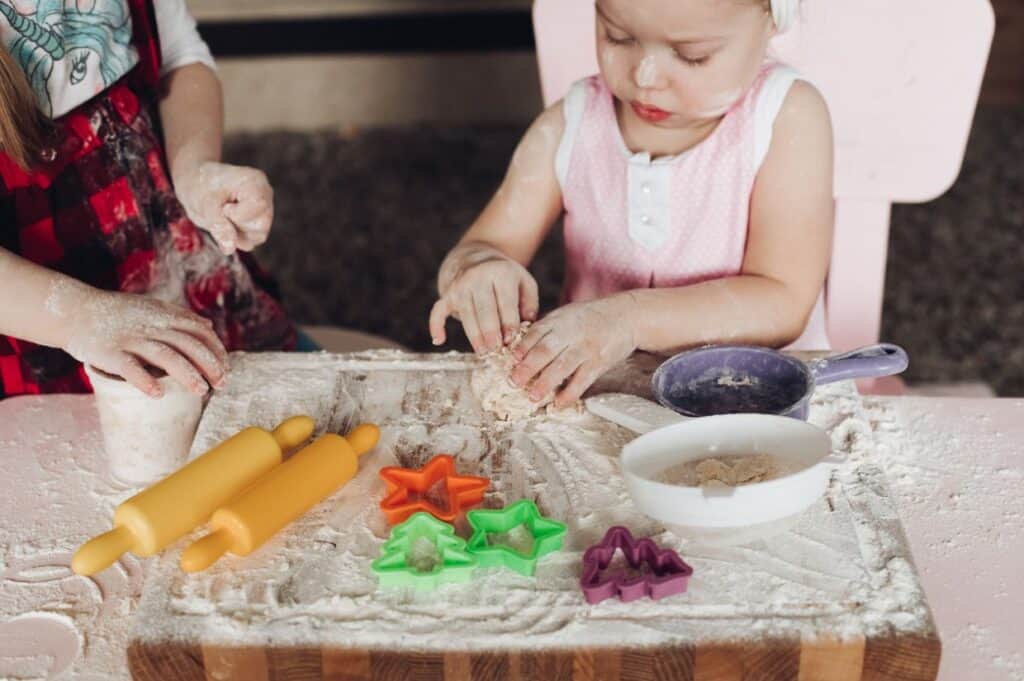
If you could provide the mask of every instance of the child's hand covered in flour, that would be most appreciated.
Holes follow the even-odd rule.
[[[493,351],[511,342],[523,321],[533,321],[536,317],[539,305],[538,288],[535,280],[524,266],[492,247],[477,243],[465,243],[451,252],[441,269],[439,277],[440,299],[435,303],[430,316],[430,332],[435,345],[442,345],[446,341],[445,322],[449,316],[459,319],[474,350],[479,354]]]
[[[208,161],[193,165],[176,178],[176,192],[190,220],[213,236],[224,253],[228,256],[237,250],[250,251],[265,242],[269,235],[274,216],[273,192],[265,173],[253,168]]]
[[[608,370],[631,355],[636,349],[634,313],[638,305],[629,292],[605,298],[566,305],[532,326],[523,339],[512,350],[517,363],[511,374],[512,382],[522,388],[528,388],[531,399],[538,401],[558,390],[555,407],[564,408],[576,402],[591,385]]]
[[[52,290],[47,306],[63,323],[65,333],[63,348],[76,359],[111,374],[119,376],[152,397],[160,397],[161,389],[155,378],[146,370],[145,365],[157,367],[198,394],[204,394],[210,385],[220,387],[224,382],[228,367],[227,353],[208,320],[180,307],[138,295],[97,290],[76,282],[61,280]]]

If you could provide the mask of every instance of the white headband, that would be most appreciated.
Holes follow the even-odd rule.
[[[780,33],[786,31],[793,26],[797,19],[800,0],[771,0],[772,16],[777,29]]]

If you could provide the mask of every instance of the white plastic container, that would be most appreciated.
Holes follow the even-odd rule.
[[[88,366],[86,371],[94,389],[102,430],[109,472],[116,480],[132,486],[143,486],[157,481],[181,467],[186,462],[204,405],[205,397],[192,392],[170,376],[164,375],[157,380],[165,393],[160,399],[150,397],[121,378]]]
[[[750,414],[734,414],[691,419],[651,431],[625,446],[621,458],[621,466],[634,503],[643,513],[659,521],[677,535],[714,544],[741,543],[786,529],[806,509],[820,499],[826,490],[836,462],[830,458],[831,440],[824,431],[803,421],[781,416]],[[767,481],[726,488],[703,488],[669,484],[658,480],[659,474],[683,463],[714,457],[744,456],[764,453],[775,458],[781,469],[796,471]]]

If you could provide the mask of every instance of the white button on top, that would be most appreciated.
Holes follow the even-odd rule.
[[[641,154],[633,157],[629,163],[627,181],[627,199],[629,234],[631,240],[649,253],[654,253],[665,245],[670,237],[670,227],[672,223],[671,201],[674,167],[671,163],[655,164],[650,161],[649,156]]]

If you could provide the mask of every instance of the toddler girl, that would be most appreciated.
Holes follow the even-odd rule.
[[[443,263],[439,275],[440,298],[431,313],[430,328],[435,344],[445,343],[445,318],[457,316],[476,352],[489,352],[512,340],[521,322],[535,320],[538,313],[538,286],[526,268],[557,218],[564,216],[566,271],[563,306],[533,325],[515,348],[511,380],[538,402],[557,392],[557,406],[572,404],[604,372],[636,351],[665,352],[719,342],[780,346],[827,347],[820,295],[828,267],[833,223],[833,143],[829,112],[819,92],[790,68],[767,59],[770,39],[793,21],[799,0],[596,0],[599,74],[576,83],[564,99],[543,113],[524,136],[498,193]]]

